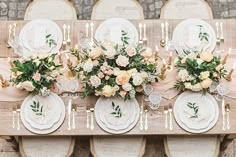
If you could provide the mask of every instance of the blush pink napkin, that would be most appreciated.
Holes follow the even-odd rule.
[[[158,83],[153,83],[152,85],[154,86],[154,90],[160,93],[163,97],[167,99],[171,99],[178,95],[179,91],[178,91],[174,88],[173,88],[175,84],[176,80],[177,71],[174,69],[170,71],[167,71],[167,76],[165,80],[160,80],[160,78]]]

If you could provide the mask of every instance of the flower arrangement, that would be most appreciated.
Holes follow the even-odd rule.
[[[180,55],[175,61],[175,65],[178,71],[177,77],[177,81],[175,85],[175,88],[182,91],[187,90],[198,91],[202,91],[207,92],[213,83],[217,83],[218,84],[221,78],[225,76],[227,71],[226,70],[223,65],[220,57],[214,56],[211,52],[203,51],[205,52],[193,53],[189,53],[186,55],[181,57]]]
[[[81,62],[77,67],[77,71],[79,74],[79,78],[81,78],[83,87],[85,91],[82,94],[82,98],[94,93],[97,96],[114,97],[112,96],[121,97],[126,100],[135,97],[136,92],[142,92],[143,88],[142,87],[144,83],[154,82],[158,81],[157,76],[158,78],[154,56],[150,48],[144,48],[140,45],[135,46],[130,46],[128,42],[127,32],[122,31],[122,35],[121,39],[123,44],[119,45],[111,42],[107,42],[99,43],[95,41],[94,47],[88,49],[84,49],[80,56]]]
[[[60,64],[56,64],[54,61],[56,54],[54,54],[47,56],[43,56],[29,57],[25,59],[22,58],[18,60],[13,61],[11,65],[11,72],[12,70],[11,80],[16,86],[17,88],[26,90],[27,91],[31,93],[38,94],[45,96],[49,94],[50,90],[50,89],[54,84],[56,82],[56,78],[60,75],[59,70],[61,66]]]

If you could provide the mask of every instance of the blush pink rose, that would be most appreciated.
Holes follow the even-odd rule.
[[[96,88],[101,84],[101,79],[99,77],[95,76],[91,76],[90,81],[92,86]]]
[[[41,74],[37,72],[36,72],[33,77],[34,80],[36,81],[40,81],[41,77]]]
[[[98,75],[99,78],[104,78],[104,74],[101,72],[99,72]]]
[[[93,63],[94,66],[98,66],[99,64],[100,63],[96,60],[94,60]]]
[[[127,47],[126,49],[127,55],[131,57],[137,54],[136,50],[134,49],[136,48],[131,47]]]
[[[122,84],[122,88],[126,91],[130,91],[132,88],[131,84],[129,83],[127,83],[123,85]]]
[[[124,96],[128,93],[125,91],[120,91],[119,95],[122,97],[126,97]]]
[[[106,75],[105,80],[109,80],[110,78],[111,77],[107,76]]]
[[[121,66],[122,67],[126,67],[129,63],[129,59],[127,57],[120,55],[119,55],[116,61],[117,65]]]

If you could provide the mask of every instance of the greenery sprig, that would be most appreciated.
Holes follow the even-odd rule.
[[[33,101],[33,105],[30,105],[33,112],[36,112],[34,113],[38,116],[42,116],[43,114],[43,105],[40,106],[40,103],[35,101]]]
[[[122,113],[119,105],[116,106],[113,101],[112,103],[112,107],[114,111],[111,113],[109,113],[113,115],[117,118],[118,118],[122,117]]]
[[[189,118],[198,118],[198,116],[199,106],[196,106],[196,103],[194,103],[188,102],[187,105],[189,108],[194,110],[194,115]]]

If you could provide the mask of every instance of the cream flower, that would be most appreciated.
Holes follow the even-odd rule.
[[[106,57],[106,58],[110,59],[114,59],[114,58],[117,53],[115,49],[113,48],[107,48],[107,51],[104,51],[104,53]]]
[[[184,85],[186,89],[190,89],[191,91],[192,87],[191,83],[187,82],[185,83],[184,84]]]
[[[39,66],[40,62],[41,63],[39,59],[36,59],[32,61],[34,62],[36,66]]]
[[[220,64],[215,68],[217,70],[215,71],[219,71],[224,68],[223,67],[223,66],[224,65]]]
[[[202,59],[198,58],[196,60],[198,65],[201,65],[204,61]]]
[[[209,71],[203,71],[205,72],[201,72],[200,75],[200,79],[203,80],[207,79],[210,75]]]
[[[89,54],[89,57],[92,59],[97,59],[99,56],[100,58],[100,56],[103,52],[101,48],[99,47],[97,47],[93,49],[92,50]]]
[[[116,83],[119,85],[123,85],[129,82],[130,78],[130,74],[129,76],[128,72],[124,71],[120,71],[116,78]]]
[[[142,84],[143,83],[143,79],[141,75],[142,74],[138,74],[134,76],[133,77],[133,84],[136,86],[138,86]]]
[[[116,61],[117,65],[121,66],[122,67],[126,67],[129,63],[129,59],[127,57],[120,55],[119,55]]]
[[[102,89],[102,95],[105,95],[103,96],[108,97],[115,96],[116,90],[112,87],[109,85],[105,85]]]
[[[136,75],[138,72],[136,68],[134,68],[129,70],[128,69],[128,73],[132,76]]]
[[[132,88],[131,84],[129,83],[127,83],[123,85],[122,84],[122,88],[126,91],[130,91]]]
[[[101,79],[99,77],[95,76],[91,76],[90,81],[92,86],[96,88],[100,85],[101,85]]]
[[[148,58],[152,57],[153,53],[152,54],[152,49],[150,48],[146,48],[144,52],[141,53],[141,54],[144,58]]]
[[[198,83],[194,85],[193,85],[191,89],[193,91],[201,91],[202,89],[201,85],[202,84]]]
[[[177,79],[183,82],[187,80],[187,77],[189,77],[188,71],[184,69],[183,69],[179,71],[178,74]]]
[[[200,58],[204,61],[208,62],[212,61],[213,57],[214,57],[211,52],[207,51],[202,52],[200,54]]]
[[[20,89],[24,89],[30,92],[34,90],[36,88],[32,85],[34,84],[30,81],[26,81],[22,83],[17,87],[20,87]]]
[[[147,72],[143,71],[141,71],[141,75],[143,79],[146,79],[148,76]]]
[[[83,68],[83,70],[87,72],[91,72],[93,68],[93,63],[91,59],[89,59],[84,63]]]
[[[208,78],[204,80],[201,82],[201,87],[205,89],[210,87],[213,82],[211,79]]]
[[[126,50],[128,56],[131,57],[136,55],[137,53],[135,48],[131,47],[127,47]]]
[[[50,90],[45,87],[44,86],[41,90],[40,88],[40,94],[43,96],[48,96],[50,92]]]

